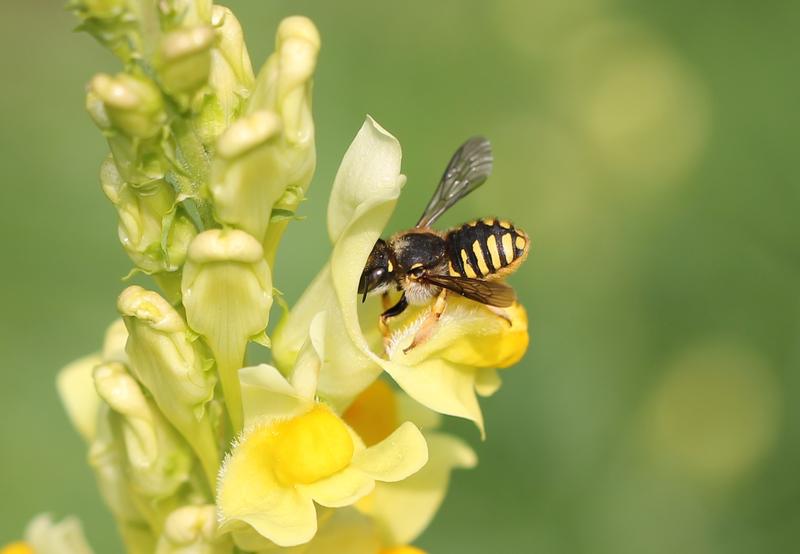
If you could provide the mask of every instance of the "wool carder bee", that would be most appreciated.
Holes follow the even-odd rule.
[[[431,313],[419,329],[406,351],[426,341],[446,307],[447,293],[452,292],[485,305],[500,317],[505,317],[503,308],[510,306],[516,300],[513,289],[500,281],[516,270],[527,257],[530,242],[526,233],[506,220],[495,218],[478,219],[443,232],[432,229],[431,225],[454,204],[485,182],[492,170],[493,157],[489,141],[482,137],[474,137],[465,142],[452,157],[432,197],[415,227],[395,234],[387,240],[379,239],[371,251],[360,279],[358,290],[365,300],[368,294],[383,294],[385,311],[380,316],[379,325],[385,337],[389,334],[387,319],[400,315],[410,304],[421,305],[436,297]],[[395,305],[389,307],[388,292],[393,286],[402,293]]]

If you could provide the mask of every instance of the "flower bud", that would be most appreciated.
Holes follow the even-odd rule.
[[[96,122],[101,123],[102,119],[97,116],[98,110],[95,98],[102,103],[111,128],[131,137],[143,139],[152,137],[159,133],[166,121],[162,97],[158,89],[151,81],[124,73],[118,74],[114,77],[102,73],[95,76],[89,84],[89,98],[87,105]]]
[[[166,519],[163,532],[154,554],[228,554],[232,552],[233,546],[229,537],[217,538],[216,506],[212,504],[197,506],[184,506],[172,512]]]
[[[115,519],[128,551],[132,554],[151,554],[155,544],[155,538],[149,530],[147,521],[137,505],[147,506],[147,502],[141,504],[139,495],[132,489],[127,475],[125,449],[122,437],[112,429],[117,417],[107,403],[102,402],[99,410],[97,432],[89,450],[88,461],[94,472],[100,493]]]
[[[101,166],[100,177],[102,189],[117,210],[119,218],[118,231],[119,239],[130,258],[141,270],[149,274],[176,271],[184,261],[189,243],[196,233],[196,229],[188,217],[176,208],[176,195],[172,187],[164,180],[155,180],[140,186],[134,186],[124,181],[113,158],[109,155]]]
[[[211,371],[212,363],[203,353],[199,344],[190,340],[187,326],[182,318],[167,301],[155,292],[147,291],[138,286],[130,286],[120,295],[117,305],[129,333],[126,350],[131,362],[131,372],[151,393],[160,410],[194,449],[202,463],[210,484],[214,483],[219,459],[211,421],[206,412],[206,406],[214,394],[215,378]]]
[[[217,44],[210,51],[210,65],[207,90],[194,99],[201,105],[193,107],[197,113],[193,121],[193,129],[205,145],[213,147],[219,137],[243,111],[243,106],[250,94],[254,78],[249,56],[244,42],[242,30],[238,21],[229,9],[222,6],[213,5],[211,24],[216,32]]]
[[[185,27],[174,30],[163,36],[156,64],[161,84],[165,91],[172,96],[193,92],[205,84],[208,79],[211,60],[211,49],[216,39],[213,27],[206,25],[189,28]]]
[[[75,361],[60,370],[57,379],[57,389],[71,422],[84,440],[88,443],[94,439],[96,432],[97,418],[100,401],[95,389],[92,374],[94,367],[101,362],[101,357],[97,355],[90,355]]]
[[[122,364],[114,362],[97,366],[94,371],[94,380],[99,395],[113,410],[112,427],[118,428],[125,446],[127,474],[132,488],[145,497],[153,499],[168,497],[176,493],[179,487],[189,480],[192,458],[186,446],[151,401],[146,398],[138,384],[127,372]]]
[[[272,288],[270,270],[263,258],[263,250],[258,241],[243,231],[233,230],[209,230],[198,235],[190,245],[187,262],[184,268],[181,289],[189,327],[204,338],[214,355],[230,417],[235,431],[241,430],[242,420],[241,393],[237,372],[243,364],[246,345],[248,341],[262,334],[267,325],[272,299]]]
[[[272,261],[281,235],[287,223],[287,217],[273,223],[274,208],[280,203],[280,214],[292,214],[304,197],[314,171],[316,160],[313,119],[311,112],[311,85],[319,47],[319,34],[307,18],[291,17],[283,21],[279,27],[275,53],[270,56],[258,76],[244,117],[221,136],[218,145],[218,160],[213,164],[211,187],[218,219],[227,224],[245,230],[264,244],[266,261]],[[292,191],[289,196],[284,196],[288,190]]]
[[[220,53],[229,66],[238,82],[247,89],[252,88],[254,81],[254,75],[250,59],[245,42],[241,25],[231,10],[224,6],[214,5],[212,9],[211,23],[217,31],[219,41],[216,51]]]
[[[74,517],[68,517],[55,524],[49,514],[41,514],[30,522],[25,531],[27,550],[21,549],[17,551],[21,553],[29,552],[35,554],[92,554],[92,550],[86,541],[80,521]]]

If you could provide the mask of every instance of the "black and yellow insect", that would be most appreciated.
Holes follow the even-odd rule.
[[[394,234],[388,241],[378,239],[368,258],[360,279],[358,291],[366,298],[367,294],[383,294],[386,309],[379,322],[384,335],[388,334],[387,320],[400,314],[411,304],[423,304],[437,297],[429,319],[421,326],[409,349],[425,340],[444,311],[448,291],[486,305],[502,317],[502,308],[510,306],[516,300],[513,289],[500,281],[518,268],[528,254],[530,242],[526,233],[504,219],[486,218],[469,222],[442,233],[429,227],[459,200],[483,184],[491,173],[493,159],[490,144],[484,137],[474,137],[466,142],[455,152],[421,218],[414,228]],[[388,292],[393,285],[403,294],[394,306],[387,306]]]

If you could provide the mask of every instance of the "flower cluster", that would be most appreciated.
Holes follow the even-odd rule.
[[[102,349],[63,368],[57,386],[72,423],[88,446],[88,459],[129,554],[227,554],[249,552],[386,554],[421,552],[410,545],[429,524],[443,500],[452,469],[474,467],[477,457],[463,441],[437,430],[442,413],[471,419],[483,434],[483,420],[476,395],[492,395],[501,385],[497,370],[514,364],[528,347],[526,311],[517,303],[504,319],[470,300],[452,299],[429,341],[404,353],[429,308],[412,309],[394,325],[387,349],[377,329],[377,300],[360,307],[355,292],[366,257],[383,230],[404,185],[399,141],[368,117],[344,157],[331,189],[327,230],[332,246],[330,258],[299,300],[267,337],[276,249],[304,196],[316,165],[310,89],[321,40],[308,18],[289,17],[278,27],[275,51],[254,76],[239,23],[229,10],[205,0],[74,0],[71,6],[87,30],[123,60],[124,72],[93,77],[86,93],[88,111],[108,141],[110,153],[100,169],[101,186],[119,215],[118,236],[136,271],[150,275],[160,291],[129,285],[116,300],[120,318],[108,327]],[[9,545],[2,553],[75,554],[91,552],[74,519],[58,524],[35,519],[24,543]],[[273,364],[247,365],[245,352],[252,341],[271,348]]]

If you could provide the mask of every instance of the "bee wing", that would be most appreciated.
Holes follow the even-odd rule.
[[[454,153],[432,197],[418,222],[416,227],[428,227],[446,211],[462,198],[483,184],[491,173],[493,160],[491,145],[486,138],[478,136],[469,139]]]
[[[495,307],[507,307],[513,304],[516,298],[513,288],[502,283],[448,275],[428,274],[421,278],[430,284],[444,288],[472,300]]]

